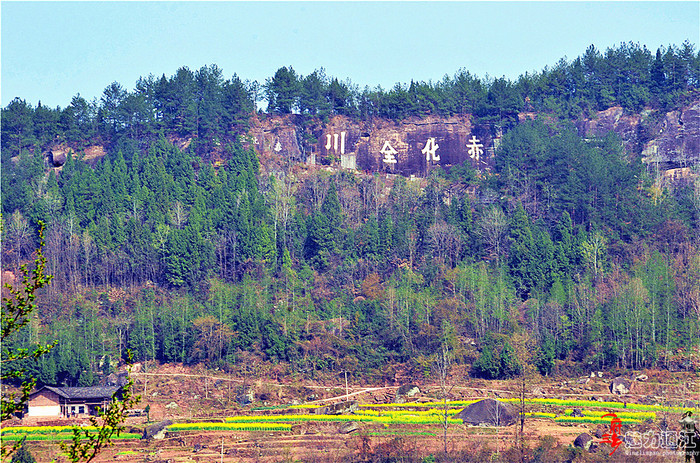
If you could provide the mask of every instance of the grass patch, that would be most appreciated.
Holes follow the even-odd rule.
[[[401,411],[388,411],[381,414],[365,413],[346,415],[311,415],[301,414],[279,415],[264,415],[252,416],[244,415],[225,418],[226,423],[284,423],[315,422],[347,422],[349,421],[388,424],[436,424],[441,423],[444,419],[442,413],[429,412]],[[455,420],[448,417],[448,423],[461,424],[461,420]]]
[[[271,423],[267,422],[263,423],[247,422],[242,423],[238,422],[229,423],[215,422],[198,422],[194,423],[178,423],[168,426],[167,430],[172,432],[191,431],[213,430],[222,431],[245,431],[256,432],[279,431],[291,431],[291,425],[282,423]]]
[[[631,412],[617,411],[613,413],[615,413],[619,418],[623,419],[627,418],[632,419],[645,420],[649,419],[654,420],[656,419],[656,412]],[[606,414],[611,413],[607,411],[593,410],[581,410],[581,413],[585,416],[597,417],[601,417]],[[573,409],[567,409],[564,411],[564,415],[568,416],[573,413]]]
[[[636,411],[659,412],[682,413],[691,409],[684,407],[670,407],[658,405],[649,405],[619,402],[604,402],[585,400],[563,399],[534,398],[524,400],[526,405],[544,405],[557,406],[571,408],[602,408],[620,410]],[[378,409],[393,408],[397,409],[408,408],[433,408],[444,407],[444,402],[426,402],[422,403],[414,402],[409,402],[400,404],[396,403],[382,404],[363,404],[358,406],[362,409]],[[479,400],[471,400],[467,401],[447,401],[448,408],[462,408],[471,405]],[[497,400],[509,403],[519,403],[520,398],[506,398]]]
[[[70,440],[74,437],[72,433],[62,433],[50,435],[40,434],[11,434],[5,435],[4,432],[0,439],[3,441],[15,441],[23,439],[26,435],[26,441],[55,441]],[[137,440],[141,438],[141,434],[133,433],[123,433],[118,436],[112,436],[112,440]]]

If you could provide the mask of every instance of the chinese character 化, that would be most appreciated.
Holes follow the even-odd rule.
[[[380,153],[384,155],[383,162],[390,164],[396,164],[397,162],[395,155],[399,153],[392,147],[388,141],[385,141],[384,145],[380,151]]]
[[[436,150],[440,147],[437,143],[435,138],[429,138],[426,143],[425,147],[421,151],[426,157],[426,161],[430,161],[431,156],[433,161],[440,161],[440,156],[436,154]]]
[[[473,160],[480,161],[480,155],[483,154],[483,150],[480,148],[483,148],[483,144],[481,144],[479,139],[478,139],[473,135],[466,146],[469,148],[468,153]]]

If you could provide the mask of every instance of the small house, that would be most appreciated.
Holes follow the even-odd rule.
[[[91,415],[96,416],[98,407],[103,410],[107,408],[113,395],[121,391],[119,386],[71,387],[59,387],[45,386],[30,394],[25,417],[66,417]]]

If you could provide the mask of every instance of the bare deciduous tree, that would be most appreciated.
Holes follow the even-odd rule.
[[[186,222],[189,214],[188,213],[180,201],[175,201],[173,205],[171,210],[169,211],[170,219],[177,229],[181,229]]]
[[[507,220],[504,213],[498,205],[494,205],[485,211],[479,223],[478,232],[487,246],[491,254],[495,254],[498,264],[500,264],[500,259],[502,251],[503,240],[508,227]]]
[[[24,254],[30,242],[30,232],[28,222],[24,217],[19,210],[17,210],[11,214],[6,226],[6,232],[5,251],[11,253],[14,257],[16,267],[19,268],[21,258]]]
[[[455,265],[458,260],[462,247],[462,240],[458,229],[455,227],[444,222],[439,222],[434,224],[429,228],[428,232],[432,245],[434,251],[438,260],[443,262],[449,259],[450,266]]]

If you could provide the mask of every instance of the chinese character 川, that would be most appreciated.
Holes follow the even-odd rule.
[[[326,150],[330,150],[331,146],[333,146],[333,148],[337,153],[338,149],[339,134],[335,133],[335,134],[326,134],[327,140],[325,146]],[[345,155],[345,146],[346,132],[344,131],[340,133],[340,153]],[[333,140],[333,144],[331,144],[331,140]]]

